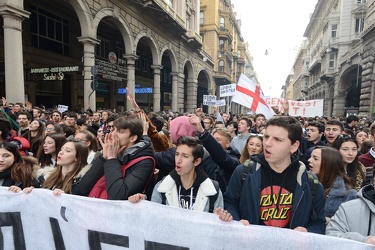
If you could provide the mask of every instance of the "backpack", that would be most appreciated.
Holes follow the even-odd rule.
[[[211,180],[214,185],[216,192],[217,193],[213,195],[208,197],[209,199],[209,212],[212,213],[213,213],[214,209],[214,206],[217,199],[220,191],[219,184],[217,181],[213,180]],[[162,204],[165,205],[166,205],[166,198],[165,193],[161,193],[162,199]]]
[[[106,189],[105,176],[103,175],[96,183],[90,192],[88,196],[88,197],[104,199],[108,199],[108,195]],[[150,156],[142,156],[137,158],[130,161],[123,165],[121,165],[121,169],[123,180],[125,177],[125,173],[127,169],[133,166],[137,163],[145,159],[152,159],[154,163],[153,166],[152,174],[151,174],[145,187],[144,188],[143,192],[145,192],[146,188],[148,185],[153,176],[153,175],[155,168],[156,163],[154,158]]]
[[[315,209],[315,199],[317,186],[320,184],[318,177],[313,173],[309,171],[307,171],[308,181],[312,196],[312,211],[311,218],[312,220],[316,220],[317,216]],[[253,160],[249,159],[245,161],[243,165],[242,182],[241,189],[240,189],[242,192],[242,188],[249,172],[252,171],[253,167],[255,164],[255,162]],[[240,197],[240,193],[238,196]]]
[[[25,138],[16,136],[14,136],[10,142],[11,143],[16,145],[19,150],[21,156],[29,156],[29,154],[28,150],[30,149],[30,145],[29,141]]]

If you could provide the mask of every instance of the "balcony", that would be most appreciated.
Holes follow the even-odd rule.
[[[327,68],[329,69],[325,69],[321,71],[320,79],[323,80],[328,80],[334,77],[335,73],[335,69],[333,68]]]
[[[231,73],[228,67],[224,67],[223,71],[215,71],[213,75],[214,80],[215,78],[215,83],[218,85],[225,85],[230,84],[232,83],[231,78]]]
[[[242,57],[238,57],[237,59],[237,63],[240,64],[245,64],[245,59]]]
[[[192,29],[188,31],[187,31],[185,35],[188,42],[189,43],[193,45],[195,47],[200,48],[202,45],[202,40],[201,36],[194,30]]]
[[[233,36],[229,30],[224,28],[220,28],[219,33],[219,38],[224,38],[229,40],[230,42],[231,43],[233,39]]]
[[[220,59],[220,58],[224,60],[225,59],[230,60],[228,61],[233,61],[233,57],[231,53],[225,50],[219,50],[218,53],[218,59]]]
[[[320,56],[316,58],[314,58],[314,59],[310,65],[309,66],[308,70],[309,72],[313,71],[314,68],[321,65],[321,62],[322,60]]]

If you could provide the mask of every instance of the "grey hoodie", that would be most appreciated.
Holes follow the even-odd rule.
[[[367,185],[361,189],[358,193],[359,198],[341,204],[339,208],[335,214],[331,219],[329,223],[326,228],[326,235],[339,237],[353,240],[361,242],[366,242],[369,236],[375,236],[375,191],[373,185]]]

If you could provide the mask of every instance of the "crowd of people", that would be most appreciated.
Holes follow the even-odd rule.
[[[10,191],[30,193],[35,188],[48,188],[57,196],[63,193],[115,200],[126,200],[135,203],[147,200],[170,206],[216,214],[223,221],[237,220],[247,226],[252,225],[272,226],[351,239],[375,245],[375,208],[374,171],[375,157],[374,143],[375,137],[375,123],[367,119],[351,115],[343,119],[320,117],[294,117],[283,114],[268,119],[262,114],[242,114],[220,113],[215,106],[212,114],[205,114],[199,107],[195,113],[161,112],[144,113],[139,107],[129,91],[128,99],[133,107],[132,111],[121,113],[105,110],[78,112],[51,110],[20,103],[9,104],[4,97],[0,116],[0,186],[8,186]]]

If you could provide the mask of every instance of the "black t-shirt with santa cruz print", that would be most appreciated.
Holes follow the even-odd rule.
[[[290,166],[281,173],[276,172],[268,166],[262,166],[261,177],[260,204],[260,225],[264,225],[278,227],[282,228],[289,227],[290,220],[292,215],[292,206],[297,179],[296,178],[299,166],[298,161],[294,161]]]

